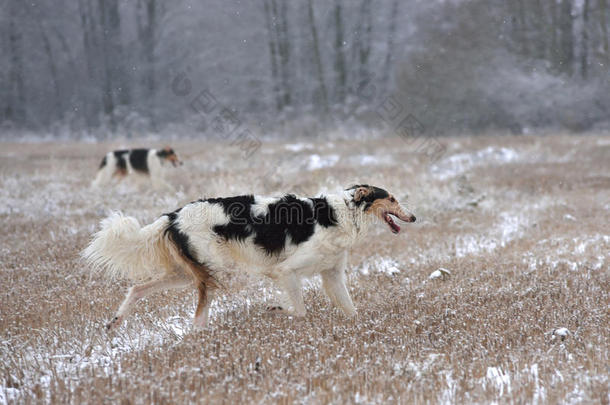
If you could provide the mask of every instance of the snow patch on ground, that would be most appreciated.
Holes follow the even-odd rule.
[[[499,247],[503,247],[513,240],[523,237],[525,228],[529,225],[530,219],[524,212],[502,212],[499,216],[499,220],[491,227],[487,233],[465,234],[458,236],[455,243],[455,252],[457,257],[463,257],[472,254],[477,254],[481,252],[490,252]]]
[[[311,150],[314,148],[312,144],[306,143],[296,143],[292,144],[287,144],[283,147],[287,150],[294,152],[299,152],[305,150]]]
[[[391,165],[395,164],[394,159],[389,156],[383,157],[383,158],[375,155],[365,154],[358,155],[352,156],[348,158],[349,164],[359,166],[372,166]]]
[[[500,367],[488,367],[486,374],[486,379],[488,383],[489,383],[497,389],[499,393],[499,396],[503,396],[505,389],[508,394],[511,392],[511,386],[510,377],[508,372],[504,372]]]
[[[372,257],[367,259],[360,264],[356,269],[356,271],[363,275],[369,275],[372,273],[380,273],[388,275],[394,275],[400,273],[400,265],[394,258],[376,255]]]
[[[513,149],[500,147],[489,147],[478,151],[470,153],[461,153],[452,155],[445,158],[431,167],[431,171],[435,177],[441,180],[446,180],[457,176],[477,167],[485,165],[501,165],[518,161],[520,157],[518,152]]]
[[[306,169],[311,171],[334,166],[340,159],[339,155],[333,154],[329,155],[321,156],[317,154],[312,154],[307,158],[306,163]]]

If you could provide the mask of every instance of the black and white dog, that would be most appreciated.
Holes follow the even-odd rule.
[[[194,321],[195,326],[204,326],[207,322],[211,297],[222,276],[235,271],[246,271],[271,278],[285,293],[287,307],[271,307],[270,310],[301,316],[306,313],[301,290],[301,278],[321,274],[325,294],[347,315],[355,315],[356,311],[345,284],[345,272],[348,251],[355,243],[364,239],[367,231],[375,218],[385,221],[393,233],[401,231],[392,216],[406,222],[415,222],[415,216],[406,212],[392,195],[383,189],[367,185],[352,186],[340,194],[314,198],[301,198],[291,195],[273,198],[249,195],[225,198],[212,198],[195,201],[173,212],[165,214],[149,225],[141,227],[136,219],[116,213],[101,222],[101,228],[82,255],[93,267],[105,269],[110,276],[121,276],[136,280],[149,278],[154,280],[132,287],[108,328],[117,326],[133,307],[137,300],[157,291],[194,285],[198,289],[199,298]]]
[[[92,187],[98,187],[108,184],[114,179],[120,180],[131,174],[148,177],[155,188],[173,190],[173,188],[163,180],[162,166],[165,162],[169,162],[175,167],[183,164],[178,157],[173,149],[169,147],[161,149],[143,149],[145,148],[115,150],[105,155],[101,163],[95,179],[92,183]]]

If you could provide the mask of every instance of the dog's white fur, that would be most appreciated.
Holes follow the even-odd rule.
[[[297,244],[287,241],[284,249],[276,254],[269,254],[253,243],[252,236],[242,241],[221,239],[213,230],[214,226],[227,224],[230,220],[220,205],[206,201],[199,201],[187,205],[180,210],[176,223],[183,234],[187,235],[196,260],[219,277],[226,272],[244,271],[271,278],[285,294],[285,300],[291,306],[280,311],[303,317],[306,313],[301,290],[301,279],[320,274],[324,290],[332,302],[350,316],[356,315],[356,311],[347,289],[345,273],[349,249],[364,238],[375,217],[354,202],[354,189],[325,198],[336,214],[337,226],[324,227],[316,223],[313,234],[307,241]],[[196,287],[200,280],[174,243],[168,238],[166,230],[170,223],[168,216],[162,216],[151,224],[141,227],[137,220],[117,213],[101,221],[101,229],[83,252],[83,257],[96,268],[103,269],[110,275],[139,280],[148,278],[155,280],[132,288],[110,326],[117,325],[131,309],[138,299],[159,290],[185,287],[195,283]],[[196,326],[204,326],[208,318],[210,295],[214,289],[203,286],[202,297],[194,322]],[[254,214],[265,213],[270,203],[278,200],[274,198],[256,197],[251,209]],[[399,207],[401,219],[408,217]],[[410,222],[416,219],[410,214]]]
[[[158,149],[149,149],[147,156],[147,164],[149,173],[142,173],[134,170],[128,158],[126,159],[127,175],[135,180],[140,182],[148,180],[152,183],[153,188],[158,190],[175,191],[173,187],[164,180],[164,168],[163,159],[157,155]],[[116,174],[117,164],[117,159],[113,151],[106,153],[106,163],[104,167],[100,168],[91,184],[91,188],[99,188],[106,185],[111,184],[113,180],[117,180]]]

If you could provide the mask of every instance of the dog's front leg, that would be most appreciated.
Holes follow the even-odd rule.
[[[306,312],[302,292],[301,280],[292,272],[291,272],[279,278],[278,283],[284,294],[287,302],[291,306],[290,310],[277,306],[267,307],[269,312],[283,313],[300,317],[305,316]]]
[[[351,316],[356,315],[356,309],[354,306],[346,286],[346,280],[345,269],[347,265],[347,254],[345,254],[338,265],[331,269],[321,272],[323,287],[330,300],[343,311],[346,315]]]

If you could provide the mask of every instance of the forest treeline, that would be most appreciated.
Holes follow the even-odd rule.
[[[500,129],[520,133],[539,128],[561,128],[578,131],[610,127],[610,65],[608,0],[472,0],[468,1],[366,0],[307,0],[299,2],[276,0],[238,1],[165,2],[158,0],[51,0],[36,2],[0,0],[0,128],[54,129],[122,131],[161,131],[185,124],[206,135],[214,130],[191,106],[201,91],[244,120],[267,126],[279,122],[295,121],[323,123],[335,126],[347,122],[375,125],[382,114],[416,117],[423,130],[438,132],[467,132]]]

